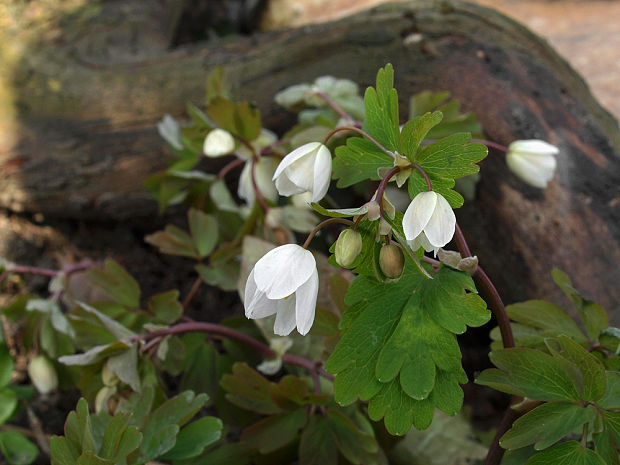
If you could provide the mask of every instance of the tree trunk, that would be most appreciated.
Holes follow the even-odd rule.
[[[540,138],[560,146],[558,175],[544,192],[527,186],[510,174],[500,153],[492,152],[484,164],[476,198],[457,213],[472,247],[509,302],[534,297],[557,300],[559,293],[551,283],[549,272],[554,265],[570,273],[577,288],[617,313],[620,293],[618,264],[620,260],[620,171],[619,167],[620,139],[617,123],[593,98],[584,82],[546,43],[515,22],[491,10],[479,6],[448,1],[416,2],[384,5],[336,22],[261,35],[208,42],[168,49],[179,9],[174,1],[144,8],[142,0],[107,1],[98,6],[69,12],[50,27],[50,20],[3,33],[23,39],[20,50],[11,42],[1,50],[5,69],[0,71],[2,108],[0,116],[0,207],[77,218],[118,219],[155,214],[155,204],[141,186],[146,176],[165,167],[166,151],[153,125],[166,113],[182,116],[186,101],[203,102],[206,72],[218,63],[225,66],[239,96],[255,101],[263,113],[266,126],[284,129],[291,119],[273,104],[272,95],[287,85],[308,81],[325,74],[354,79],[364,86],[373,83],[377,69],[390,61],[396,70],[396,85],[403,101],[416,92],[424,90],[450,90],[466,109],[476,111],[489,139],[506,144],[515,139]]]

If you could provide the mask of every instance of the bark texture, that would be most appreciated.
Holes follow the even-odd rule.
[[[27,27],[16,22],[7,32],[26,39],[19,53],[6,46],[0,100],[7,102],[0,114],[0,207],[74,218],[103,218],[114,220],[155,214],[155,205],[141,187],[146,176],[165,167],[166,151],[153,126],[166,113],[182,116],[187,100],[199,104],[203,99],[206,72],[218,63],[226,66],[240,97],[250,98],[261,108],[267,126],[284,129],[291,119],[273,104],[272,97],[281,88],[326,74],[355,79],[363,86],[373,83],[378,67],[390,61],[396,69],[396,85],[405,105],[409,95],[422,90],[449,90],[469,110],[475,110],[490,139],[506,144],[515,139],[534,138],[546,139],[560,147],[558,175],[545,192],[528,187],[510,174],[501,155],[493,151],[483,165],[476,199],[457,212],[470,245],[509,302],[537,297],[560,301],[560,293],[551,282],[549,272],[554,265],[571,274],[576,287],[617,314],[620,298],[618,263],[620,259],[620,138],[617,122],[595,101],[582,79],[546,43],[515,22],[491,10],[478,6],[450,1],[422,1],[384,5],[337,22],[272,33],[169,48],[180,9],[173,0],[144,8],[140,0],[104,1],[96,9],[81,7],[60,19]]]

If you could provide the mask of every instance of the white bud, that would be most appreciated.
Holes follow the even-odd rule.
[[[205,138],[203,146],[203,153],[208,157],[214,158],[230,154],[234,151],[235,143],[233,136],[228,131],[218,128],[217,128],[210,131]]]
[[[58,385],[58,378],[54,366],[45,356],[40,355],[30,360],[28,367],[28,373],[32,383],[39,393],[43,394],[47,394],[57,389]]]
[[[546,188],[547,184],[554,176],[557,164],[555,156],[559,153],[559,149],[555,146],[541,140],[519,140],[509,144],[506,160],[508,166],[514,174],[530,185],[541,189]]]

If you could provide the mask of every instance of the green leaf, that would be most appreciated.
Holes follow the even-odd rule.
[[[8,348],[6,344],[2,343],[0,345],[0,388],[8,385],[11,379],[12,374],[14,367],[14,363]]]
[[[59,362],[69,366],[73,365],[84,366],[90,365],[100,361],[110,356],[125,351],[131,345],[123,341],[116,341],[118,342],[94,347],[83,353],[63,356],[58,359]]]
[[[70,412],[65,423],[64,432],[69,445],[76,451],[78,456],[84,451],[96,452],[96,446],[93,434],[89,411],[87,402],[84,398],[80,398],[75,411]]]
[[[582,297],[577,290],[573,287],[570,279],[566,273],[556,268],[552,269],[552,276],[555,282],[562,290],[569,299],[577,311],[585,327],[590,339],[597,340],[601,332],[609,326],[608,318],[604,309],[598,304]]]
[[[103,327],[107,330],[115,337],[120,340],[132,338],[136,334],[123,325],[96,308],[83,302],[78,302],[78,303],[82,310],[96,318]]]
[[[105,459],[114,460],[116,464],[121,461],[130,454],[139,448],[142,438],[142,433],[134,426],[128,427],[131,416],[130,414],[117,413],[108,423],[104,432],[101,443],[102,445],[98,455]]]
[[[557,445],[551,448],[537,454],[528,460],[524,465],[606,465],[602,458],[592,450],[585,448],[575,441],[569,441]]]
[[[441,122],[443,116],[441,112],[435,112],[431,113],[427,113],[411,120],[406,123],[403,128],[400,135],[400,153],[413,161],[415,158],[421,143],[432,128]]]
[[[393,434],[405,434],[414,421],[417,427],[428,427],[435,406],[451,413],[460,409],[463,394],[458,384],[468,381],[459,363],[461,356],[455,335],[465,330],[466,325],[479,326],[489,320],[490,314],[482,300],[478,297],[471,277],[465,273],[443,266],[431,281],[418,273],[410,265],[405,267],[402,278],[396,283],[382,284],[372,277],[359,276],[349,288],[345,301],[350,306],[343,315],[341,339],[326,364],[326,370],[337,374],[334,387],[336,401],[344,406],[358,399],[369,400],[369,412],[375,421],[385,415],[386,428]]]
[[[324,216],[335,218],[345,218],[355,216],[362,215],[368,212],[368,207],[366,203],[363,206],[355,208],[333,209],[326,209],[321,206],[317,203],[311,203],[311,207],[318,213]]]
[[[559,362],[550,355],[533,349],[522,348],[507,349],[492,351],[489,356],[495,366],[506,373],[501,380],[510,386],[512,390],[501,389],[497,383],[492,386],[503,391],[515,393],[520,392],[533,399],[548,401],[559,400],[580,400],[580,396],[572,380],[566,373]],[[479,384],[487,384],[489,379],[485,376],[486,370],[475,381]],[[491,381],[497,381],[498,375],[496,371],[491,371],[494,375]]]
[[[338,449],[334,438],[327,424],[327,418],[321,416],[313,415],[310,419],[308,424],[302,432],[299,449],[299,455],[300,465],[338,465]]]
[[[164,230],[146,236],[145,241],[159,248],[160,252],[165,254],[181,256],[197,259],[201,258],[195,248],[194,241],[188,233],[173,225],[167,225]]]
[[[207,108],[207,113],[220,128],[224,129],[249,141],[256,139],[259,136],[261,128],[261,119],[259,110],[247,101],[237,104],[225,98],[219,97],[215,97],[209,104]]]
[[[97,287],[110,298],[124,306],[131,308],[137,308],[140,304],[140,289],[138,284],[133,277],[129,274],[114,260],[108,259],[104,262],[105,271],[97,269],[91,269],[85,275],[92,285]]]
[[[233,291],[237,290],[237,285],[239,273],[239,263],[233,260],[231,260],[216,267],[199,264],[194,267],[201,277],[206,283],[220,288],[227,291]]]
[[[604,460],[607,465],[620,465],[620,455],[615,441],[611,433],[606,429],[602,432],[593,434],[593,438],[595,446],[595,450]]]
[[[452,189],[455,184],[454,179],[477,173],[479,169],[478,163],[487,156],[488,150],[482,143],[468,143],[471,138],[470,133],[456,133],[425,147],[417,153],[412,161],[420,165],[429,177],[433,190],[443,195],[453,208],[459,208],[463,203],[463,197]],[[427,190],[426,180],[419,171],[414,170],[409,179],[409,194],[413,198],[419,193]]]
[[[604,396],[596,403],[601,407],[607,409],[615,409],[620,408],[620,372],[614,371],[607,371],[606,374],[607,380],[606,385],[607,387]]]
[[[194,247],[197,252],[199,257],[203,258],[210,254],[214,249],[218,239],[218,224],[214,217],[194,208],[190,208],[188,212],[188,219],[192,240],[193,238]]]
[[[176,290],[169,291],[157,294],[151,297],[148,304],[149,310],[161,321],[168,324],[171,324],[177,321],[183,314],[183,308],[178,299],[180,291]]]
[[[620,445],[620,412],[603,411],[603,417],[605,425],[611,432],[615,438],[616,442]]]
[[[0,431],[0,449],[8,463],[12,465],[28,465],[36,460],[39,452],[37,446],[20,433],[15,431]]]
[[[443,120],[438,125],[431,129],[428,135],[429,139],[438,139],[459,132],[470,132],[476,137],[482,137],[482,127],[473,112],[463,113],[460,112],[460,103],[456,100],[447,101],[450,97],[450,92],[445,92],[435,93],[428,91],[414,95],[410,100],[410,108],[409,119],[413,119],[426,113],[437,109],[443,113]]]
[[[16,393],[12,390],[5,387],[0,389],[0,425],[10,418],[14,412],[17,406],[18,400]]]
[[[337,187],[342,188],[348,187],[366,179],[375,180],[381,179],[377,172],[379,168],[391,167],[395,164],[393,158],[379,149],[375,144],[366,139],[358,137],[351,137],[347,139],[346,144],[336,148],[335,155],[332,166],[332,177],[338,180]]]
[[[282,413],[282,409],[276,405],[270,394],[270,382],[254,370],[249,367],[246,363],[235,363],[233,366],[233,371],[232,375],[224,375],[221,380],[220,384],[229,393],[225,396],[230,402],[242,408],[264,414],[271,415]]]
[[[527,326],[541,330],[540,334],[545,337],[553,337],[563,335],[568,336],[581,344],[587,344],[587,339],[571,316],[563,309],[551,303],[540,300],[532,300],[514,304],[506,306],[506,310],[509,316],[512,320]]]
[[[207,103],[218,97],[230,98],[230,82],[226,77],[226,72],[223,66],[217,65],[209,73],[207,77],[207,84],[206,99]]]
[[[557,360],[565,360],[569,365],[565,371],[572,378],[573,382],[580,392],[582,400],[587,401],[598,401],[604,394],[606,390],[607,379],[604,366],[597,358],[567,336],[560,336],[559,338],[546,340],[547,347]]]
[[[331,431],[339,450],[346,459],[355,464],[367,464],[371,462],[373,454],[378,451],[378,444],[373,436],[362,431],[356,426],[354,422],[340,411],[333,409],[327,409],[328,421],[327,425]]]
[[[366,118],[365,123],[368,127],[372,136],[385,147],[389,150],[394,151],[399,149],[400,135],[398,109],[398,96],[396,91],[393,87],[394,77],[394,72],[391,64],[387,64],[386,66],[378,71],[376,83],[376,90],[371,87],[367,88],[364,97],[364,102]]]
[[[161,456],[173,448],[176,442],[176,438],[180,429],[179,425],[173,424],[167,424],[159,429],[151,431],[147,434],[145,430],[145,435],[140,447],[142,452],[141,461],[146,462]]]
[[[258,449],[261,454],[266,454],[274,451],[284,446],[294,440],[298,435],[299,430],[306,424],[307,418],[307,414],[306,410],[302,408],[286,413],[269,417],[244,429],[242,435],[242,439],[249,447]]]
[[[512,428],[500,438],[500,445],[507,449],[517,449],[532,444],[538,450],[546,449],[585,423],[593,421],[596,416],[596,410],[591,406],[584,407],[578,404],[562,401],[543,403],[514,422]]]
[[[204,417],[191,423],[185,427],[178,433],[174,447],[165,454],[159,458],[162,460],[183,460],[198,456],[203,452],[204,448],[220,439],[223,425],[220,419],[213,417]]]
[[[106,366],[112,373],[116,374],[123,383],[127,384],[136,392],[140,392],[141,390],[140,376],[138,372],[138,353],[137,344],[133,344],[129,349],[120,354],[109,357]]]

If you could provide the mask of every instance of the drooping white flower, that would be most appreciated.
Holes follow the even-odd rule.
[[[446,245],[453,237],[455,230],[456,220],[454,212],[447,201],[442,195],[432,191],[419,193],[412,201],[406,211],[403,218],[403,230],[408,243],[414,251],[422,247],[428,252],[432,251],[436,254],[438,249]]]
[[[330,184],[332,159],[328,148],[319,142],[311,142],[297,148],[287,155],[280,163],[273,176],[279,195],[288,196],[308,192],[312,193],[312,202],[319,202],[325,195]]]
[[[520,178],[527,183],[535,187],[541,188],[545,188],[548,182],[553,178],[557,164],[555,156],[559,153],[559,149],[553,145],[541,140],[518,140],[509,145],[506,157],[506,161],[510,169]]]
[[[272,158],[266,157],[260,157],[256,163],[254,171],[257,187],[263,197],[276,203],[279,196],[272,178],[277,166],[277,161]],[[255,191],[252,179],[252,160],[246,162],[239,178],[238,193],[239,197],[243,199],[250,205],[254,203],[255,199]]]
[[[205,138],[203,146],[203,153],[208,157],[213,158],[231,154],[235,148],[235,142],[233,136],[227,131],[223,129],[217,128],[210,131]]]
[[[285,337],[296,327],[300,334],[305,335],[310,329],[314,320],[319,281],[315,260],[311,252],[295,244],[286,244],[270,251],[266,254],[256,263],[247,280],[244,297],[245,314],[247,318],[258,319],[276,314],[274,333]]]

